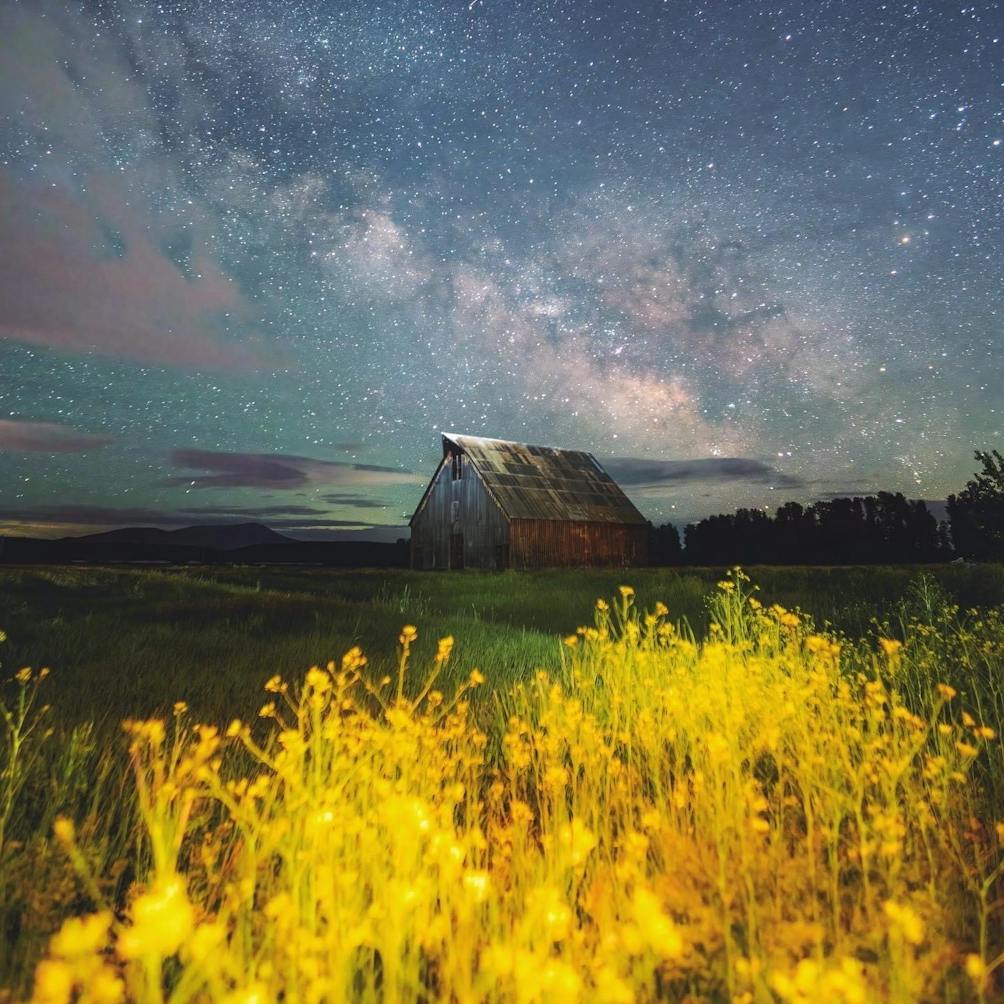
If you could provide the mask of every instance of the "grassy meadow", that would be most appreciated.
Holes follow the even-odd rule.
[[[929,568],[755,568],[746,575],[713,569],[432,574],[291,568],[0,568],[2,744],[0,767],[0,981],[11,999],[70,1002],[465,1001],[989,1001],[1004,990],[1004,567],[958,565]]]
[[[665,602],[674,620],[684,620],[701,636],[708,627],[707,595],[722,576],[722,569],[659,569],[551,571],[536,573],[423,573],[290,567],[203,567],[164,569],[77,567],[0,568],[0,628],[9,636],[0,658],[6,668],[52,667],[47,696],[61,722],[94,721],[117,732],[122,718],[168,713],[176,700],[185,700],[196,716],[216,723],[257,709],[261,685],[276,671],[294,678],[313,664],[334,658],[358,644],[378,670],[395,664],[399,627],[408,622],[422,628],[415,655],[421,660],[433,654],[437,638],[451,634],[459,642],[448,672],[458,679],[477,666],[494,686],[503,689],[541,667],[553,669],[559,664],[560,640],[584,621],[598,597],[609,597],[628,578],[642,606]],[[902,619],[925,601],[909,588],[925,570],[907,567],[758,568],[748,571],[771,601],[810,612],[817,622],[857,636],[871,632],[873,619]],[[941,565],[927,567],[926,574],[962,609],[1004,604],[1004,565]]]

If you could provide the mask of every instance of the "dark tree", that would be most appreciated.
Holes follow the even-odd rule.
[[[955,553],[952,541],[950,526],[949,521],[942,521],[938,523],[938,551],[939,555],[946,559],[951,558]]]
[[[649,523],[649,560],[651,565],[658,566],[680,565],[682,561],[682,550],[679,533],[674,525],[669,523],[656,527]]]
[[[944,548],[937,520],[921,500],[912,500],[907,503],[909,507],[904,528],[904,539],[909,557],[903,560],[921,562],[932,562],[946,559],[950,552],[950,548]]]
[[[815,513],[817,526],[818,554],[823,563],[861,563],[874,553],[874,546],[870,538],[873,532],[866,519],[866,510],[862,498],[837,498],[817,503],[812,508]]]
[[[959,494],[948,496],[947,505],[952,538],[956,552],[962,557],[972,560],[1004,560],[1004,458],[998,450],[990,452],[976,451],[975,458],[982,464],[982,470],[973,477]]]
[[[909,500],[900,493],[879,492],[876,496],[822,500],[806,508],[795,502],[784,503],[772,518],[759,509],[741,509],[731,515],[713,516],[685,528],[685,558],[687,564],[727,565],[732,564],[860,564],[934,562],[948,557],[937,522],[922,501]]]
[[[774,521],[774,536],[776,561],[785,564],[812,563],[819,560],[818,555],[819,549],[815,510],[811,507],[806,509],[797,502],[788,502],[778,508]]]
[[[687,563],[713,565],[770,563],[774,561],[771,518],[761,510],[751,509],[740,509],[735,514],[712,516],[697,523],[688,525],[685,530],[686,558]]]

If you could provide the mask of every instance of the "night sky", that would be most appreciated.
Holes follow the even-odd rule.
[[[681,523],[717,511],[889,489],[932,500],[960,488],[974,467],[973,448],[1001,447],[1004,436],[1004,14],[1000,3],[756,2],[752,0],[381,2],[6,3],[0,18],[0,532],[60,535],[142,523],[168,527],[236,519],[261,521],[293,535],[399,537],[440,455],[441,429],[593,451],[651,520]]]

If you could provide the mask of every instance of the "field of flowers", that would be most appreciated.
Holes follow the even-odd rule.
[[[736,570],[708,598],[708,630],[697,638],[663,604],[643,605],[628,585],[596,604],[591,623],[565,638],[554,668],[498,686],[474,669],[458,683],[448,668],[466,639],[442,637],[426,660],[414,657],[420,625],[401,628],[394,671],[374,671],[358,646],[295,679],[270,678],[254,720],[196,725],[182,702],[169,717],[128,722],[122,751],[97,742],[86,724],[54,739],[46,734],[46,670],[19,670],[3,700],[5,750],[0,765],[0,916],[6,928],[0,974],[13,1000],[105,1002],[538,1001],[992,1001],[1004,988],[1004,609],[965,612],[933,593],[914,617],[852,637],[817,627],[807,615],[769,602]]]

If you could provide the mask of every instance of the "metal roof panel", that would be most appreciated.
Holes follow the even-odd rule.
[[[590,453],[449,433],[443,433],[444,453],[453,445],[468,456],[509,519],[534,519],[616,523],[639,525],[647,521]]]

